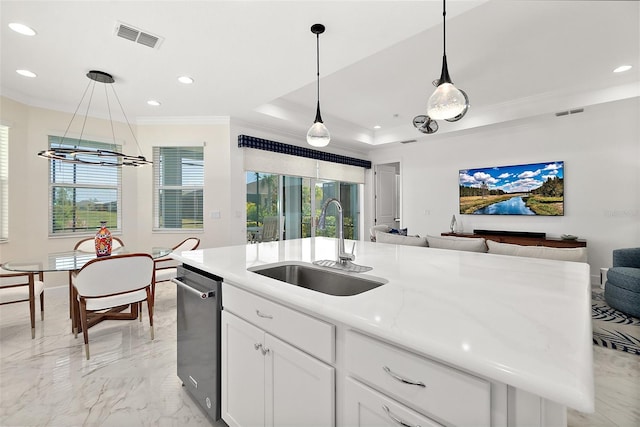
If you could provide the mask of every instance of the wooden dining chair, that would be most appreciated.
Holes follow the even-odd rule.
[[[94,259],[86,263],[73,277],[73,281],[75,312],[79,318],[84,338],[86,358],[90,358],[88,335],[88,328],[92,325],[88,315],[93,314],[101,320],[122,319],[132,320],[138,317],[138,303],[146,300],[149,314],[151,340],[154,340],[153,319],[153,307],[152,288],[155,282],[153,258],[149,254],[135,253],[131,254],[114,255]],[[120,313],[126,306],[130,306],[131,313]]]
[[[156,283],[170,280],[177,277],[177,266],[181,263],[167,256],[155,260],[155,281]],[[181,251],[194,250],[199,246],[200,238],[190,237],[182,241],[172,248],[172,251]],[[154,296],[155,294],[155,287],[154,289]]]
[[[78,251],[90,253],[95,253],[95,237],[88,237],[77,241],[73,249],[74,251]],[[112,251],[119,248],[123,247],[124,245],[123,241],[117,237],[112,237]],[[69,301],[72,301],[72,277],[75,272],[72,270],[70,270],[68,279],[69,289]],[[70,318],[74,318],[73,310],[72,309],[74,304],[70,304]]]
[[[31,273],[10,271],[0,268],[0,305],[24,302],[28,302],[29,304],[31,327],[31,338],[35,339],[35,300],[38,295],[40,302],[41,320],[44,320],[44,290],[43,273]]]

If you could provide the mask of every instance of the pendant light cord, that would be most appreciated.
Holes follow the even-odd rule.
[[[319,105],[319,61],[319,34],[316,34],[317,40],[317,97],[318,107]]]
[[[447,56],[446,55],[446,0],[443,0],[443,55]]]

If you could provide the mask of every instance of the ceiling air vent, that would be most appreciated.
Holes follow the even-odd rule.
[[[162,40],[160,37],[151,34],[142,30],[129,25],[118,22],[116,28],[116,36],[120,37],[133,42],[147,46],[153,48],[158,48]]]

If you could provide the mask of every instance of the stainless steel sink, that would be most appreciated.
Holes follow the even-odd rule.
[[[305,263],[277,263],[248,268],[248,270],[267,277],[322,293],[337,296],[351,296],[359,294],[378,287],[388,282],[384,279],[370,276],[357,275],[330,270]]]

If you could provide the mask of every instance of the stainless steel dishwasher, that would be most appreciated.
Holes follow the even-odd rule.
[[[220,337],[221,317],[221,285],[222,279],[214,275],[189,266],[184,265],[178,267],[177,278],[171,280],[177,285],[177,373],[187,391],[211,419],[214,423],[220,419],[221,383],[221,364],[220,357],[221,341]]]

